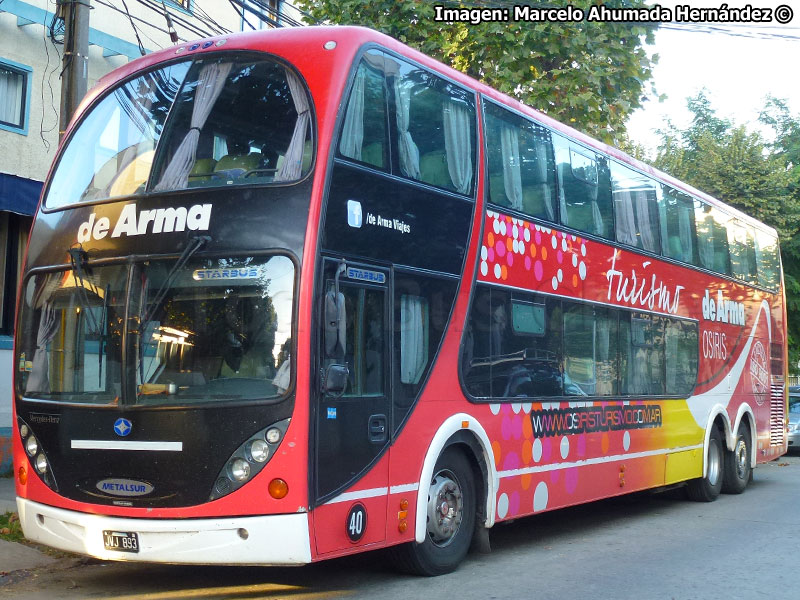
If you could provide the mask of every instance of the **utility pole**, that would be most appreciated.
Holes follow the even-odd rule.
[[[88,51],[89,17],[90,5],[88,0],[59,0],[59,6],[63,13],[65,30],[64,37],[64,51],[62,64],[59,133],[59,138],[63,137],[65,131],[80,102],[87,92],[88,70]]]

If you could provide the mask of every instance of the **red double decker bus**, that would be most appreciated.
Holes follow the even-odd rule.
[[[47,179],[27,249],[15,344],[15,471],[20,519],[29,540],[106,559],[181,563],[300,564],[393,545],[400,564],[425,575],[449,572],[465,558],[471,539],[501,521],[639,490],[685,483],[690,497],[703,501],[744,490],[756,465],[786,452],[786,322],[778,242],[774,230],[385,36],[363,28],[313,28],[249,33],[195,42],[138,59],[105,77],[83,102]]]

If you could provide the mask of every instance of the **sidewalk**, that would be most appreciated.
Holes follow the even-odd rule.
[[[58,560],[46,555],[35,548],[18,543],[0,539],[0,586],[2,586],[5,576],[13,571],[26,570],[47,566]],[[9,477],[1,477],[0,482],[0,513],[11,512],[16,512],[16,501],[14,479]]]

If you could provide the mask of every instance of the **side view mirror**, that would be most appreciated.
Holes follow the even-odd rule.
[[[347,366],[343,364],[331,364],[325,369],[322,380],[322,390],[325,395],[338,397],[342,395],[346,389],[349,377],[349,370]]]
[[[325,355],[330,358],[334,358],[343,357],[346,351],[345,344],[345,335],[346,319],[344,294],[334,291],[329,291],[326,295],[325,299],[324,318],[324,335]]]
[[[343,259],[337,268],[334,280],[334,287],[326,293],[324,301],[324,323],[323,328],[325,352],[326,357],[335,359],[344,357],[346,352],[346,312],[344,295],[339,290],[339,278],[346,269],[346,265]]]

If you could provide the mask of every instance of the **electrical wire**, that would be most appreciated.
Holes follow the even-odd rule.
[[[169,35],[168,31],[150,23],[143,19],[134,15],[130,15],[132,19],[140,23],[167,35]],[[93,0],[93,1],[119,13],[125,15],[125,11],[103,0]],[[155,41],[142,30],[141,33],[156,46],[161,47],[159,43]]]
[[[197,37],[213,37],[217,34],[199,26],[195,23],[172,11],[171,16],[175,24],[180,26],[189,31]],[[137,0],[137,2],[157,14],[159,18],[164,16],[160,4],[150,0]],[[202,19],[197,18],[196,20],[202,22]]]
[[[123,6],[135,35],[139,48],[141,55],[144,56],[146,52],[140,38],[139,33],[133,20],[128,9],[127,5],[126,0],[122,0]]]
[[[51,148],[51,144],[44,135],[50,133],[59,126],[59,111],[55,105],[55,93],[52,84],[52,78],[59,66],[59,64],[62,59],[57,46],[51,37],[51,30],[47,25],[43,23],[44,27],[43,32],[43,39],[46,56],[46,65],[42,72],[42,80],[40,93],[42,109],[40,120],[39,134],[47,153]],[[50,93],[50,104],[55,120],[53,126],[45,129],[45,84],[46,82]],[[58,60],[52,70],[50,70],[50,51],[48,47],[52,41]]]
[[[229,0],[232,5],[240,7],[237,13],[244,19],[245,11],[250,12],[264,22],[276,27],[282,27],[286,25],[297,27],[305,26],[305,24],[290,16],[280,10],[261,0]],[[316,21],[309,15],[288,2],[284,2],[283,5],[288,6],[294,10],[306,16],[312,21]],[[247,23],[254,28],[251,23]]]
[[[256,27],[249,21],[245,15],[244,9],[242,9],[240,13],[239,6],[234,3],[233,0],[228,0],[230,4],[234,9],[238,15],[242,18],[243,22],[249,26],[251,30],[256,30]]]

